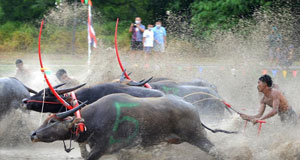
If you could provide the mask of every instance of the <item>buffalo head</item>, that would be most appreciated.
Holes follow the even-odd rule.
[[[39,112],[47,112],[56,113],[61,111],[61,109],[63,109],[62,105],[54,95],[49,88],[46,88],[37,93],[29,98],[23,99],[23,103],[26,104],[26,109],[31,110],[33,110]],[[64,85],[65,84],[61,84],[53,87],[58,94],[64,99],[67,101],[67,97],[66,97],[62,94],[67,93],[73,91],[85,85],[85,84],[80,85],[72,88],[64,89],[57,89],[60,87]],[[44,107],[43,105],[44,103]]]
[[[79,118],[69,117],[78,110],[85,106],[87,102],[87,101],[83,103],[76,107],[71,110],[60,113],[55,114],[51,114],[38,129],[31,134],[31,140],[34,142],[52,142],[58,140],[63,140],[70,139],[72,133],[71,130],[77,123],[83,122],[83,119]]]

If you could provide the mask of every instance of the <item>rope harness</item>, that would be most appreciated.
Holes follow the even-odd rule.
[[[45,69],[42,62],[41,51],[41,37],[44,21],[43,19],[41,22],[39,37],[38,42],[38,51],[39,59],[41,70],[44,76],[44,78],[47,84],[54,95],[59,101],[60,103],[68,109],[70,110],[78,106],[79,105],[74,92],[71,93],[71,97],[73,98],[73,102],[75,103],[71,103],[74,105],[71,105],[59,96],[57,92],[54,89],[49,81],[47,77],[47,76],[46,72],[45,74],[46,68]],[[86,129],[85,125],[82,123],[78,124],[79,128],[78,126],[79,129],[76,129],[76,135],[80,136],[79,135],[79,133],[84,132]],[[81,114],[79,109],[78,111],[75,112],[75,116],[78,118],[81,118]],[[72,150],[71,148],[67,149],[65,147],[65,150],[70,152]],[[44,102],[43,100],[43,104],[44,106]],[[49,103],[52,104],[54,103]],[[70,141],[72,140],[71,138]],[[36,102],[38,102],[37,100]],[[44,95],[45,97],[45,94]]]
[[[40,119],[39,124],[40,126],[42,122],[42,118],[43,114],[42,114],[44,109],[45,97],[45,87],[44,89],[43,100],[41,113],[40,114]],[[31,102],[33,102],[32,100]]]
[[[221,102],[227,106],[227,110],[229,108],[236,113],[240,115],[242,114],[242,113],[238,111],[233,108],[232,107],[230,104],[226,103],[223,99],[219,98],[214,95],[204,92],[196,92],[188,94],[184,96],[183,95],[183,99],[190,96],[199,94],[211,96],[213,98],[205,98],[192,103],[193,104],[195,104],[206,100],[210,100],[213,99],[221,101]],[[262,124],[266,123],[266,121],[262,120],[256,120],[257,124],[258,122],[259,124],[257,135],[259,136],[262,128]],[[202,124],[202,126],[203,126],[207,129],[213,132],[214,134],[216,130],[212,130],[207,127],[206,126]],[[247,122],[250,120],[245,120],[244,131],[244,133],[247,126]]]
[[[43,101],[35,100],[30,100],[26,101],[29,103],[30,102],[42,103],[43,104],[42,109],[42,113],[43,111],[44,104],[62,104],[59,102],[54,102],[44,101],[44,95],[43,97]]]

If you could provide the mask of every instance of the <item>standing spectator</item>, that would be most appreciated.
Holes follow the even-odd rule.
[[[153,28],[154,36],[154,50],[157,52],[164,52],[165,50],[165,46],[167,45],[166,36],[166,31],[164,27],[162,27],[162,23],[161,21],[157,21],[155,25],[156,25],[154,29]]]
[[[131,45],[131,49],[134,50],[143,50],[143,42],[142,44],[143,37],[143,33],[145,29],[145,26],[141,24],[142,19],[140,17],[136,17],[135,19],[135,23],[131,23],[131,25],[129,29],[129,32],[132,33]]]
[[[145,55],[146,58],[146,55],[152,52],[153,45],[154,41],[154,32],[152,31],[153,27],[153,25],[149,24],[148,23],[147,30],[144,31],[143,36],[143,43]]]
[[[27,84],[28,86],[29,80],[31,77],[31,75],[29,71],[25,68],[22,60],[21,59],[17,59],[15,63],[16,65],[16,73],[15,77],[25,84]]]
[[[292,65],[295,60],[294,45],[290,45],[288,48],[287,59],[287,65],[286,63],[287,67],[288,67]]]
[[[269,42],[269,56],[271,60],[271,64],[278,62],[277,60],[278,60],[276,56],[276,53],[279,47],[283,47],[281,46],[282,44],[282,39],[281,35],[277,33],[277,29],[274,25],[272,28],[271,34],[268,36]]]
[[[275,62],[276,66],[280,66],[282,67],[286,66],[287,56],[287,50],[283,48],[279,47],[277,47],[275,53],[275,59],[276,57]]]

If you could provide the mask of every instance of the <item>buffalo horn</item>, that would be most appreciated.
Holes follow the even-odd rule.
[[[64,89],[58,89],[54,90],[59,94],[62,94],[70,92],[82,87],[83,86],[87,84],[85,83],[83,84],[82,84],[78,86],[72,88]]]
[[[37,92],[30,88],[24,85],[24,86],[28,91],[29,92],[35,94],[37,94]]]
[[[62,119],[63,119],[69,116],[74,113],[78,110],[85,106],[85,104],[89,101],[86,101],[82,103],[78,106],[72,109],[61,113],[57,113],[56,116],[57,118]]]
[[[14,77],[9,77],[12,78],[20,82],[28,91],[29,92],[35,94],[37,94],[37,92],[23,84],[21,81]]]
[[[142,82],[146,79],[143,79],[138,82]]]
[[[52,88],[56,89],[66,84],[64,83],[57,85]]]
[[[120,82],[122,82],[127,78],[125,76],[126,70],[125,68],[123,72],[122,73],[122,74],[120,78]],[[132,72],[131,72],[127,74],[128,76],[131,75]]]
[[[151,77],[147,80],[145,80],[141,82],[137,82],[131,81],[127,84],[130,86],[142,86],[146,84],[147,83],[152,80],[153,77]]]

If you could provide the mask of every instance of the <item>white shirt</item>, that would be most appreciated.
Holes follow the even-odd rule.
[[[144,47],[153,47],[154,37],[154,32],[151,30],[150,32],[147,28],[147,30],[145,30],[143,34],[143,38],[145,38]]]

